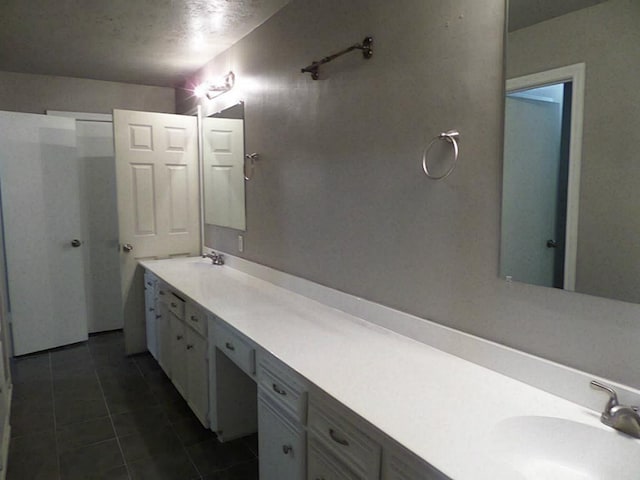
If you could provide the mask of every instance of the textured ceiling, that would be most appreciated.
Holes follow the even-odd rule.
[[[254,29],[286,4],[290,0],[0,0],[0,70],[6,71],[67,76],[173,87],[214,57]]]
[[[533,25],[540,22],[601,3],[608,0],[509,0],[509,31],[513,31]]]

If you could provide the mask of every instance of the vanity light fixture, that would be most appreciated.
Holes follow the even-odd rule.
[[[194,90],[195,95],[201,98],[205,96],[210,100],[232,89],[235,83],[235,74],[231,71],[230,71],[220,79],[215,81],[208,80],[197,86]]]

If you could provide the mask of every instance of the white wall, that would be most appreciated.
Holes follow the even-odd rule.
[[[245,234],[245,258],[587,371],[640,387],[640,369],[629,367],[637,363],[637,340],[640,336],[640,306],[553,289],[506,282],[498,278],[499,263],[503,105],[504,0],[403,0],[396,2],[377,0],[295,0],[288,6],[202,70],[199,76],[234,70],[245,105],[247,150],[262,155],[254,177],[247,185],[247,230]],[[435,135],[452,127],[461,131],[461,154],[458,167],[446,181],[432,182],[423,176],[419,165],[424,145]],[[374,35],[374,58],[365,61],[354,52],[322,68],[324,79],[314,82],[299,70],[310,62],[360,41],[367,34]],[[237,254],[237,231],[211,227],[207,233],[214,247]],[[187,111],[193,107],[187,92],[178,95],[177,111]],[[231,100],[223,95],[217,105]]]
[[[61,110],[100,113],[111,113],[114,108],[172,113],[175,111],[175,91],[171,88],[139,85],[64,77],[14,73],[0,71],[0,110],[42,114],[47,110]]]

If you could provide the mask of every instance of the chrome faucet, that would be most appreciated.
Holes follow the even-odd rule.
[[[224,265],[223,255],[219,254],[214,251],[210,252],[212,253],[204,254],[203,253],[202,258],[207,258],[211,259],[213,265]]]
[[[612,388],[597,381],[593,380],[590,384],[592,388],[603,391],[609,395],[609,400],[605,406],[604,410],[601,415],[601,419],[602,423],[636,438],[640,438],[640,416],[638,412],[639,407],[631,406],[625,406],[619,404],[616,392]]]

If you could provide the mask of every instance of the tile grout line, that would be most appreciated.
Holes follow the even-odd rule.
[[[60,452],[58,443],[57,434],[56,408],[55,393],[55,389],[52,360],[51,352],[48,352],[49,374],[50,374],[51,386],[52,407],[53,413],[53,427],[54,425],[53,434],[54,438],[55,454],[57,467],[58,479],[62,478],[60,459],[59,451]]]
[[[198,476],[199,477],[190,480],[203,480],[204,476],[200,471],[188,451],[183,441],[180,436],[176,430],[174,425],[172,421],[167,417],[168,424],[173,432],[179,440],[183,450],[193,467]],[[155,391],[150,386],[135,357],[133,360],[145,383],[149,389],[156,400],[156,401],[160,400],[157,396]],[[162,406],[162,402],[159,403],[164,413],[164,409]]]
[[[115,428],[110,408],[108,403],[106,397],[102,383],[96,367],[94,362],[94,371],[101,391],[102,397],[106,407],[108,416],[111,424],[118,447],[122,457],[123,463],[127,473],[127,478],[131,480],[131,475],[122,446],[120,442],[119,436]],[[89,352],[93,363],[94,361],[93,353],[89,347]]]

